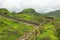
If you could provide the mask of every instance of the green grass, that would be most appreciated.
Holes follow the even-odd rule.
[[[12,13],[8,15],[16,18],[19,18],[25,20],[31,21],[39,23],[41,22],[42,19],[43,21],[43,17],[31,14],[24,13],[14,14],[16,13],[12,14]]]
[[[23,35],[23,34],[32,30],[33,28],[34,30],[34,26],[30,25],[22,24],[24,23],[19,23],[10,19],[0,16],[0,40],[14,40],[19,37]]]
[[[9,19],[5,17],[0,16],[0,40],[15,40],[15,39],[20,37],[24,34],[31,31],[35,28],[33,25],[28,25],[27,23],[27,25],[21,22],[19,24],[17,21],[10,19]],[[29,21],[37,22],[38,23],[42,23],[40,22],[44,19],[45,15],[44,17],[36,12],[32,9],[26,9],[21,12],[17,14],[18,13],[12,12],[12,13],[7,10],[3,8],[0,9],[0,13],[1,13],[5,15],[13,17],[18,18]],[[44,39],[53,40],[60,40],[60,18],[56,18],[56,22],[57,21],[59,26],[57,28],[56,26],[57,30],[56,30],[54,24],[53,26],[52,22],[50,22],[46,24],[45,25],[44,29],[42,31],[44,32],[42,33],[38,36],[38,40],[46,40]],[[32,37],[34,37],[34,34],[31,34],[33,35],[29,35]]]
[[[27,23],[27,25],[21,22],[19,24],[17,21],[10,19],[0,16],[0,40],[14,40],[19,37],[26,33],[27,32],[29,32],[34,29],[34,26],[32,25],[28,25]],[[18,13],[20,14],[14,13],[12,11],[12,13],[5,9],[0,9],[0,12],[5,15],[13,17],[18,18],[29,21],[31,21],[35,22],[40,23],[42,19],[41,16],[39,16],[32,14],[26,13],[22,12],[24,13]]]
[[[57,33],[53,24],[51,23],[47,23],[45,26],[44,31],[43,29],[43,33],[38,36],[38,40],[46,40],[44,39],[53,40],[58,40]]]

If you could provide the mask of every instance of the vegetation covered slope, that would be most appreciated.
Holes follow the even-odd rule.
[[[33,14],[29,14],[29,13],[30,12],[26,13],[25,12],[21,13],[10,12],[6,9],[2,8],[0,10],[0,40],[14,40],[19,37],[26,33],[26,32],[30,32],[33,28],[34,30],[34,26],[32,25],[27,25],[22,22],[19,23],[16,21],[15,20],[4,17],[5,16],[8,16],[6,17],[10,16],[15,18],[19,18],[25,20],[37,22],[41,22],[39,21],[41,20],[39,16]],[[3,14],[4,16],[2,16]],[[29,10],[30,10],[30,9],[29,8]]]
[[[30,31],[35,28],[33,27],[35,26],[30,25],[22,24],[24,23],[19,23],[15,21],[8,19],[4,17],[0,16],[0,40],[14,40],[18,37],[19,37],[25,33]]]
[[[30,21],[34,21],[35,22],[40,23],[40,22],[43,18],[41,14],[37,13],[34,9],[30,8],[26,8],[28,9],[25,9],[22,11],[16,14],[12,14],[15,16],[13,17],[19,18]]]
[[[59,35],[59,32],[60,30],[59,30],[60,28],[57,28],[60,27],[60,26],[56,26],[56,25],[58,25],[58,24],[56,24],[54,25],[52,22],[49,22],[49,23],[45,24],[45,27],[43,31],[43,33],[38,36],[38,40],[60,40],[60,37],[58,36]],[[56,29],[58,29],[56,30]],[[56,27],[55,26],[56,26]],[[58,31],[57,30],[58,30]]]
[[[45,15],[47,16],[51,16],[58,17],[60,18],[60,10],[56,10],[56,11],[49,12]]]
[[[32,21],[39,23],[41,23],[39,22],[43,19],[45,19],[41,16],[42,15],[36,12],[34,12],[36,11],[30,8],[27,9],[22,10],[24,11],[18,13],[14,12],[10,13],[11,12],[6,13],[7,14],[6,15],[17,18],[25,20]],[[5,14],[5,12],[3,13],[1,14]],[[2,10],[2,9],[1,8],[1,10]]]
[[[28,32],[32,31],[35,27],[31,25],[27,25],[22,22],[23,23],[20,22],[19,24],[17,21],[10,19],[9,19],[5,17],[3,17],[6,16],[8,17],[9,16],[16,18],[23,19],[24,20],[33,21],[38,23],[42,23],[40,22],[44,19],[42,15],[36,12],[35,11],[35,10],[30,8],[26,9],[25,9],[21,12],[18,13],[14,12],[10,12],[7,10],[3,8],[4,9],[0,9],[0,35],[0,40],[14,40],[19,37],[26,33],[27,32]],[[38,36],[38,40],[45,40],[46,38],[46,37],[50,40],[60,40],[60,22],[60,18],[55,21],[58,21],[59,25],[59,27],[54,28],[56,27],[51,23],[48,23],[44,26],[47,26],[43,29],[43,33]],[[57,14],[55,11],[55,16]],[[5,16],[1,16],[1,15],[2,14]],[[51,12],[50,14],[53,16]],[[48,13],[47,15],[49,16]],[[53,12],[53,14],[54,14],[54,13]],[[56,28],[57,28],[57,29],[56,30]],[[56,33],[56,31],[57,31],[57,32]]]

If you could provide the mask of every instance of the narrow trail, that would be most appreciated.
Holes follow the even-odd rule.
[[[19,18],[15,18],[15,17],[7,16],[7,15],[4,15],[0,13],[0,16],[2,16],[12,20],[11,19],[17,21],[17,22],[22,22],[27,24],[33,24],[33,25],[36,25],[37,27],[31,31],[27,33],[26,33],[23,35],[15,40],[27,40],[30,37],[30,35],[34,33],[36,34],[36,37],[38,34],[40,34],[41,28],[46,22],[49,22],[52,21],[52,18],[51,19],[46,19],[39,24],[35,22],[27,21]],[[39,29],[39,32],[36,31]],[[44,28],[44,27],[43,28]],[[40,28],[40,29],[39,28]],[[42,29],[43,30],[43,29]]]
[[[5,15],[1,13],[0,12],[0,16],[6,17],[6,18],[14,20],[19,23],[19,22],[23,22],[23,23],[28,24],[31,25],[29,24],[37,26],[40,25],[36,22],[29,21],[18,18],[13,17]]]
[[[15,40],[28,40],[28,39],[31,35],[35,33],[36,37],[39,35],[41,30],[43,30],[44,26],[43,25],[47,22],[51,22],[53,20],[51,19],[46,19],[42,22],[41,22],[39,26],[34,29],[30,32],[25,34]],[[39,32],[38,30],[39,28]],[[30,40],[32,40],[31,38]],[[36,40],[35,38],[34,40]]]
[[[42,25],[48,20],[44,20],[41,24],[30,32],[25,34],[15,40],[27,40],[31,34],[35,32],[35,31],[41,27],[42,27]],[[40,32],[37,33],[36,31],[37,35],[41,34],[40,33]]]

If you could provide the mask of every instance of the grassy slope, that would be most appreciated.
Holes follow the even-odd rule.
[[[46,16],[50,16],[59,17],[60,19],[60,10],[55,10],[57,11],[52,11],[47,13]]]
[[[27,32],[31,31],[34,27],[35,26],[27,25],[26,25],[22,23],[18,23],[12,20],[10,20],[1,16],[0,17],[0,40],[14,40],[18,37],[22,35]]]
[[[49,24],[46,24],[42,34],[41,33],[38,37],[38,40],[46,40],[44,39],[53,40],[58,40],[57,33],[57,32],[54,25],[51,23],[47,23]]]
[[[8,19],[4,17],[0,16],[0,40],[14,40],[22,35],[27,32],[32,31],[30,30],[34,29],[34,26],[28,25],[22,23],[18,23],[15,21]],[[7,12],[6,12],[7,10],[4,12],[3,11],[2,9],[3,14],[4,13],[9,13],[8,14],[8,15],[16,18],[20,18],[25,20],[32,21],[40,23],[40,21],[44,18],[42,17],[40,16],[42,15],[37,15],[33,14],[25,13],[24,12],[20,14],[14,14]],[[56,35],[57,35],[57,33],[53,31],[55,31],[55,30],[54,26],[50,23],[49,23],[44,26],[46,26],[43,31],[43,34],[40,34],[38,38],[38,40],[41,40],[46,37],[49,38],[51,38],[51,40],[57,40],[58,39]],[[60,31],[59,29],[58,31],[58,36],[60,32]],[[60,22],[60,21],[56,20],[59,22]],[[0,11],[1,11],[1,10],[0,9]],[[30,12],[30,11],[29,10],[29,12]],[[6,15],[7,14],[5,14],[5,15]],[[60,20],[60,19],[59,18],[59,20]]]
[[[34,29],[34,26],[30,25],[28,25],[21,23],[17,23],[17,22],[4,17],[0,16],[0,40],[14,40],[22,35],[27,32],[32,31],[30,30]],[[20,14],[10,13],[8,10],[4,9],[0,9],[0,13],[5,14],[3,15],[11,16],[17,18],[19,18],[25,20],[32,21],[40,23],[40,21],[42,18],[36,15],[27,13],[20,13],[22,14],[18,13]],[[30,12],[30,11],[29,10],[29,12]]]
[[[37,16],[32,14],[27,14],[23,13],[21,14],[14,14],[13,13],[14,17],[19,18],[25,20],[31,21],[35,22],[40,23],[40,22],[43,18],[41,16]]]
[[[40,23],[40,21],[44,18],[40,16],[42,16],[42,15],[36,12],[32,9],[25,9],[21,12],[17,13],[13,12],[11,14],[8,10],[4,9],[0,9],[0,13],[4,14],[5,15],[11,16],[17,18],[19,18],[25,20],[32,21]]]

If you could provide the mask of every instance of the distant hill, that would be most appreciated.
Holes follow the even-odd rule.
[[[7,9],[3,8],[0,8],[0,13],[2,13],[6,14],[10,13]]]
[[[33,14],[37,13],[34,9],[30,8],[27,8],[18,13],[22,13]]]
[[[39,16],[41,16],[41,14],[35,11],[35,10],[31,8],[27,8],[18,13],[22,14],[21,13],[27,14],[31,14]]]
[[[55,10],[57,11],[53,11],[46,14],[46,16],[49,16],[60,17],[60,10]]]
[[[23,10],[22,13],[35,13],[35,10],[31,8],[27,8]]]

